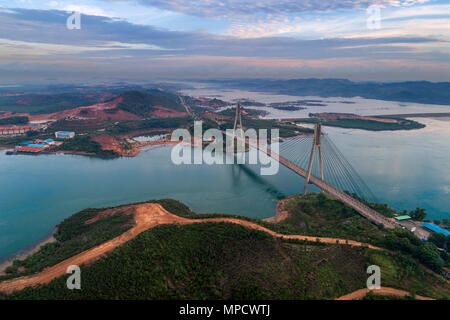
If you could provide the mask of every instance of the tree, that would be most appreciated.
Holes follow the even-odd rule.
[[[448,246],[448,245],[450,242],[450,236],[446,236],[442,234],[438,233],[432,233],[428,240],[429,241],[435,244],[438,247],[447,250]]]
[[[420,221],[422,221],[426,216],[427,215],[425,209],[421,208],[416,208],[416,209],[410,212],[410,216],[414,219]]]
[[[33,137],[38,135],[38,132],[36,131],[27,131],[26,133],[27,137]]]
[[[442,265],[443,267],[443,262],[441,261],[440,256],[434,244],[428,243],[426,243],[420,248],[419,253],[419,258],[424,264],[428,266],[435,271],[440,272]]]

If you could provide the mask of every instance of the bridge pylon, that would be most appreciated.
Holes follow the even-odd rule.
[[[233,134],[235,135],[236,133],[236,129],[238,129],[238,127],[243,130],[242,121],[241,110],[241,106],[239,102],[236,107],[235,119],[234,120]]]
[[[303,191],[303,195],[306,195],[311,174],[312,167],[314,160],[315,152],[317,148],[318,150],[319,158],[320,176],[322,181],[324,181],[324,177],[323,160],[322,154],[321,131],[321,124],[316,122],[314,130],[314,135],[310,157],[307,173],[306,177]],[[323,192],[323,188],[321,191]]]

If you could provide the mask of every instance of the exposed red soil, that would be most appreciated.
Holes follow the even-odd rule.
[[[116,109],[118,105],[123,99],[123,97],[117,97],[117,98],[107,102],[103,102],[88,106],[83,106],[48,114],[31,115],[28,113],[14,113],[7,111],[0,111],[0,119],[15,116],[25,116],[29,117],[30,121],[55,120],[59,120],[68,117],[76,117],[80,119],[92,119],[117,121],[136,120],[140,120],[143,118],[127,111]],[[187,113],[174,110],[161,106],[154,106],[154,111],[148,115],[158,118],[179,117],[183,117],[187,115]],[[21,100],[17,102],[25,104],[29,101],[27,100]],[[10,128],[15,126],[9,125],[4,128]]]
[[[0,119],[12,117],[25,116],[29,116],[29,114],[27,113],[13,113],[9,111],[0,111]]]
[[[29,99],[17,100],[16,103],[19,104],[27,104],[31,102],[32,100],[30,97]]]
[[[179,141],[171,141],[167,137],[154,141],[146,141],[138,142],[136,141],[130,144],[125,141],[131,135],[125,135],[118,138],[105,134],[91,137],[91,139],[99,143],[103,150],[110,150],[115,151],[118,155],[126,157],[133,157],[138,155],[143,147],[151,145],[160,145],[164,144],[168,145],[173,144],[177,144]],[[127,148],[122,147],[125,145],[129,145]],[[125,139],[122,142],[121,139]],[[123,142],[123,145],[120,143]]]
[[[187,113],[186,112],[182,112],[170,109],[158,105],[152,107],[157,110],[155,110],[150,113],[150,116],[153,116],[157,118],[177,117],[183,117],[187,115]]]
[[[109,109],[113,109],[117,107],[118,103],[119,103],[123,100],[122,96],[117,98],[107,102],[98,103],[93,105],[87,106],[83,106],[72,109],[66,110],[61,111],[49,114],[45,114],[29,116],[31,121],[50,120],[59,120],[69,116],[77,117],[82,118],[94,118],[92,117],[80,115],[81,110],[87,110],[87,112],[96,112]]]
[[[287,198],[279,200],[277,204],[276,210],[276,214],[275,216],[264,219],[265,221],[273,223],[277,223],[282,221],[288,218],[289,216],[289,212],[285,207],[286,202],[296,196],[292,196]]]
[[[103,150],[111,150],[116,152],[121,155],[122,149],[120,143],[117,139],[112,136],[108,135],[99,135],[97,136],[93,136],[90,138],[94,141],[98,142],[101,146]]]
[[[376,289],[370,290],[367,288],[358,290],[346,295],[339,297],[334,300],[359,300],[363,298],[370,292],[374,294],[381,295],[396,297],[403,297],[412,296],[408,291],[387,287],[380,287],[380,289]],[[424,297],[419,295],[415,295],[414,299],[421,300],[435,300],[428,297]]]
[[[31,275],[4,281],[0,283],[0,292],[8,294],[26,287],[49,283],[51,281],[56,278],[66,274],[68,267],[72,265],[81,265],[91,263],[120,246],[133,239],[141,233],[153,227],[164,224],[186,224],[210,222],[221,222],[238,224],[249,228],[266,232],[277,238],[290,239],[305,240],[314,242],[318,240],[324,243],[358,246],[367,246],[376,250],[383,250],[377,247],[351,240],[297,235],[283,235],[261,226],[255,223],[234,218],[215,218],[193,219],[186,218],[175,215],[169,212],[159,204],[151,203],[134,205],[128,205],[103,211],[96,217],[86,222],[91,223],[105,216],[112,215],[119,212],[124,212],[127,214],[133,214],[135,225],[129,230],[117,237],[91,249],[87,250],[46,269],[39,273]]]
[[[82,113],[81,110],[77,115],[78,118],[94,118],[102,120],[122,121],[127,120],[139,120],[142,119],[138,116],[129,112],[123,110],[117,109],[112,112],[105,112],[104,110],[100,110],[84,108]]]

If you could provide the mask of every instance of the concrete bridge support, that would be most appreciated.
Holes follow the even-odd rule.
[[[303,195],[307,194],[308,185],[310,181],[312,167],[313,165],[315,153],[316,149],[318,149],[319,158],[320,176],[322,181],[324,181],[323,159],[322,155],[321,132],[321,126],[320,122],[315,124],[314,134],[314,138],[313,140],[309,163],[303,191]],[[321,189],[322,193],[325,190]]]

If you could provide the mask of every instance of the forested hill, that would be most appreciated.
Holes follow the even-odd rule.
[[[415,81],[384,83],[380,82],[355,82],[345,79],[319,79],[311,78],[309,79],[294,79],[286,80],[268,79],[216,80],[207,82],[218,84],[222,87],[245,89],[253,91],[302,96],[341,97],[361,97],[371,99],[405,102],[412,102],[428,104],[435,104],[450,105],[450,82],[439,82]]]
[[[426,268],[425,264],[437,270],[442,264],[434,243],[424,243],[404,229],[390,230],[377,226],[360,216],[352,209],[324,194],[312,194],[307,198],[295,196],[285,200],[283,208],[288,211],[288,218],[278,223],[272,223],[236,216],[213,214],[197,214],[181,203],[171,199],[153,200],[147,203],[157,203],[174,215],[194,220],[220,216],[255,223],[282,234],[299,234],[329,236],[371,243],[391,250],[374,250],[364,246],[358,247],[326,243],[319,240],[307,241],[275,237],[266,232],[231,223],[209,222],[186,224],[167,224],[152,227],[92,263],[81,266],[82,290],[68,290],[66,286],[67,275],[60,276],[48,284],[30,287],[7,296],[0,294],[0,299],[214,299],[332,299],[365,287],[367,278],[366,266],[377,265],[381,267],[383,286],[405,290],[411,293],[439,299],[449,299],[450,288],[442,277]],[[61,222],[55,236],[57,242],[45,245],[37,252],[22,261],[17,260],[7,271],[9,275],[0,277],[0,281],[32,274],[46,269],[66,259],[111,239],[133,226],[132,209],[126,206],[116,208],[86,209]]]
[[[122,102],[118,104],[117,108],[140,116],[145,116],[154,110],[154,106],[159,106],[181,112],[185,111],[184,107],[179,103],[179,98],[175,94],[156,90],[147,91],[140,91],[134,90],[125,92],[121,95],[123,98]]]

